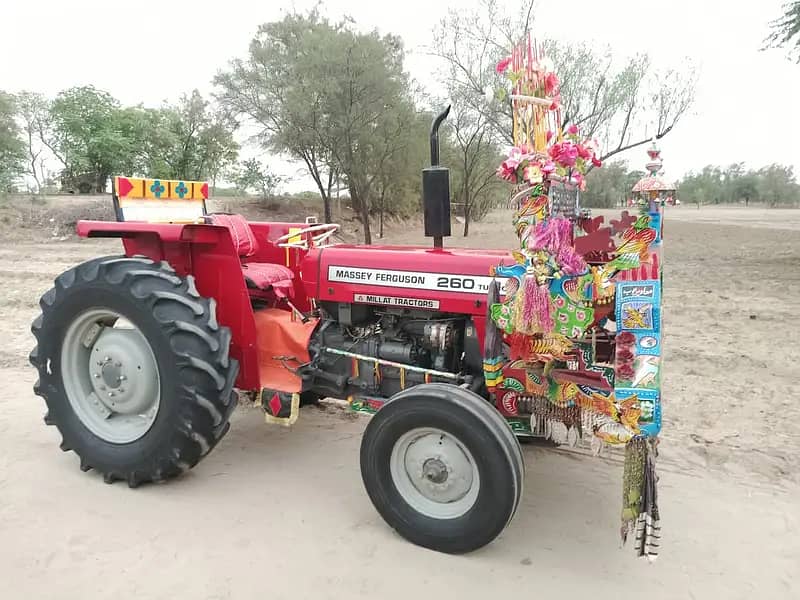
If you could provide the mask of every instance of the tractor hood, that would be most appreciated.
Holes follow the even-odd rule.
[[[491,267],[515,262],[510,252],[503,250],[416,247],[412,246],[366,246],[345,244],[311,250],[305,258],[302,267],[302,278],[308,296],[324,301],[370,304],[479,315],[486,315],[485,298],[493,278],[489,275]],[[502,290],[505,279],[497,277]]]

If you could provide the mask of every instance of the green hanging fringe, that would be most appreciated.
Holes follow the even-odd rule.
[[[640,437],[636,437],[626,444],[623,480],[623,500],[621,533],[622,543],[624,545],[630,532],[635,530],[635,551],[638,556],[645,557],[651,562],[657,559],[660,545],[660,518],[657,494],[657,477],[655,469],[656,448],[657,440]]]

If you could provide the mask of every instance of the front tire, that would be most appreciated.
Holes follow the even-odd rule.
[[[520,500],[524,482],[524,464],[519,444],[507,423],[484,399],[465,389],[453,385],[436,383],[415,386],[395,395],[370,419],[360,445],[362,479],[371,501],[383,519],[403,537],[415,544],[441,552],[457,554],[473,551],[491,542],[503,531],[513,517]]]
[[[217,324],[214,300],[199,296],[192,277],[180,278],[169,265],[141,257],[111,256],[90,260],[61,274],[40,300],[42,312],[31,327],[39,345],[30,353],[30,362],[38,369],[39,379],[33,389],[47,404],[46,424],[56,426],[63,436],[62,451],[73,450],[80,458],[81,470],[96,469],[107,483],[123,479],[133,488],[144,482],[165,480],[193,468],[229,430],[229,418],[237,403],[233,386],[238,370],[238,362],[229,358],[230,330]]]

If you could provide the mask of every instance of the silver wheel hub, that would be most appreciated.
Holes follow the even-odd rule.
[[[400,437],[394,446],[390,460],[391,474],[396,487],[405,500],[413,509],[430,517],[442,519],[459,517],[467,512],[476,501],[480,486],[479,476],[476,463],[471,453],[457,438],[442,430],[431,428],[419,428],[410,431]]]
[[[75,319],[66,332],[62,348],[61,369],[64,387],[73,410],[84,425],[100,438],[113,443],[129,443],[143,436],[153,424],[160,404],[160,381],[157,363],[147,340],[139,330],[116,314],[106,310],[95,309],[86,312]]]

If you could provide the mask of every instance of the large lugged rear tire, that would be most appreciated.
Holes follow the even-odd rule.
[[[365,430],[361,446],[361,465],[362,479],[371,501],[383,519],[403,537],[415,544],[442,552],[457,554],[473,551],[491,542],[502,532],[514,516],[520,500],[524,483],[524,462],[519,444],[511,429],[498,412],[481,397],[465,389],[449,384],[434,383],[419,385],[396,394],[372,417]]]
[[[97,469],[107,483],[123,479],[133,488],[144,482],[166,480],[193,468],[224,436],[237,401],[233,386],[238,370],[238,362],[229,358],[230,330],[217,324],[215,300],[199,296],[192,277],[180,278],[166,262],[157,263],[145,257],[111,256],[90,260],[61,274],[40,300],[41,314],[30,328],[38,341],[29,358],[40,376],[33,389],[47,404],[46,424],[56,426],[63,436],[62,451],[73,450],[80,458],[81,470]]]

